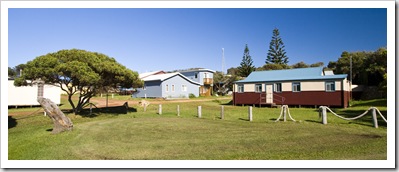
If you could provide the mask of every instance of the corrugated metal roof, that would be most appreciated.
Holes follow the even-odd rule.
[[[308,68],[290,69],[282,70],[260,71],[256,71],[251,73],[247,78],[243,80],[237,81],[237,83],[254,82],[266,82],[281,81],[312,80],[333,79],[343,79],[347,77],[347,75],[346,74],[336,75],[330,75],[324,76],[323,73],[323,67],[315,67],[313,68]]]
[[[164,72],[160,70],[161,71],[156,71],[143,73],[139,74],[139,78],[142,79],[149,76],[159,73],[164,73]]]
[[[192,80],[186,77],[180,73],[178,72],[173,72],[175,73],[170,73],[154,75],[149,76],[142,79],[144,81],[163,81],[168,79],[174,76],[178,75],[190,82],[197,85],[201,85],[199,83],[195,82]]]
[[[215,71],[210,69],[201,68],[199,69],[194,69],[188,70],[184,70],[178,71],[181,73],[194,72],[194,71],[199,72],[206,71],[204,72],[208,71],[207,72],[215,73]]]

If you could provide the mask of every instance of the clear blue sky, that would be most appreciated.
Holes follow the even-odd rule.
[[[310,64],[322,61],[326,66],[329,61],[336,61],[343,51],[374,51],[381,47],[387,47],[387,9],[356,9],[352,8],[332,9],[199,9],[34,9],[22,9],[9,9],[9,57],[8,66],[13,67],[33,59],[38,56],[64,49],[70,49],[74,48],[103,53],[114,58],[119,62],[129,68],[140,73],[149,71],[162,70],[166,71],[196,67],[201,67],[219,71],[222,67],[222,47],[225,51],[225,64],[227,68],[239,66],[242,59],[244,48],[247,43],[256,68],[264,65],[273,29],[278,28],[284,43],[290,65],[302,61]]]

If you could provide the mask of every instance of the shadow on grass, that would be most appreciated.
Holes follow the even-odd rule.
[[[16,127],[17,123],[17,120],[11,116],[8,116],[8,129],[15,127]]]
[[[355,124],[360,125],[369,126],[373,127],[373,122],[371,109],[369,112],[360,118],[352,120],[349,120],[341,119],[338,117],[332,114],[331,112],[327,111],[327,119],[336,118],[342,120],[348,121],[349,124]],[[332,109],[332,111],[336,113],[338,115],[345,118],[353,118],[357,117],[366,112],[366,110],[340,110]],[[378,124],[378,126],[383,127],[387,127],[387,124],[382,118],[379,114],[380,113],[376,112]],[[387,117],[387,111],[380,111],[384,118],[388,120]],[[319,121],[311,120],[306,120],[304,121],[311,122],[321,123],[321,117]]]
[[[226,103],[220,103],[220,105],[233,105],[233,100],[230,101]]]
[[[249,119],[239,118],[239,120],[248,121],[249,121]]]
[[[119,106],[104,107],[98,108],[96,108],[98,107],[92,108],[92,110],[90,114],[90,109],[88,108],[83,109],[78,115],[82,116],[83,117],[87,117],[92,118],[96,117],[101,113],[103,113],[115,115],[125,114],[133,112],[137,112],[137,109],[132,107],[128,107],[127,104],[123,104],[125,105]],[[64,113],[73,113],[73,111],[71,110],[63,110]]]
[[[353,105],[352,107],[366,106],[367,107],[382,106],[387,106],[387,99],[378,99],[376,100],[365,101],[363,102],[361,101]]]

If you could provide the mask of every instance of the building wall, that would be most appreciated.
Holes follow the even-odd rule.
[[[275,82],[278,83],[282,83],[282,92],[274,92],[274,103],[279,104],[282,102],[275,99],[281,100],[281,96],[285,98],[284,104],[289,105],[319,105],[336,106],[347,107],[349,99],[349,92],[344,88],[348,85],[346,79],[342,81],[335,81],[335,91],[331,92],[327,92],[325,85],[326,81],[303,81],[281,82]],[[255,105],[259,104],[262,99],[260,93],[255,93],[255,84],[261,84],[259,83],[244,83],[244,93],[237,93],[239,84],[235,84],[234,89],[233,100],[234,104],[255,104]],[[292,92],[292,82],[301,82],[301,92]],[[274,84],[272,83],[262,83],[262,91],[265,92],[265,84]],[[262,102],[263,104],[266,102]]]
[[[144,83],[144,88],[137,88],[137,92],[135,92],[132,96],[132,97],[139,98],[153,98],[162,97],[162,90],[161,81],[147,81],[145,82]]]
[[[14,80],[9,80],[8,83],[8,106],[33,106],[40,105],[37,101],[37,94],[38,90],[37,85],[29,86],[24,86],[18,87],[14,86]],[[44,84],[44,90],[43,97],[46,98],[50,99],[52,101],[57,104],[61,104],[61,91],[60,87],[51,85]]]
[[[189,72],[181,72],[181,74],[182,74],[188,78],[203,85],[205,76],[205,72],[208,79],[209,78],[213,78],[213,73],[208,71],[191,71]],[[197,78],[195,78],[195,76],[197,73]]]
[[[145,88],[138,88],[136,93],[133,94],[132,97],[139,98],[188,98],[190,93],[195,95],[197,98],[199,95],[199,86],[194,84],[190,82],[178,75],[168,79],[161,82],[162,81],[145,81],[144,86],[145,84]],[[182,86],[182,85],[186,85],[187,89],[186,91],[183,91]],[[166,85],[168,85],[168,91],[166,91]],[[174,85],[174,91],[172,91],[172,85]]]
[[[175,76],[164,81],[163,80],[162,87],[162,97],[171,98],[188,98],[190,93],[195,95],[197,98],[199,95],[199,86],[192,83],[188,81],[180,76],[177,75]],[[182,85],[185,85],[187,88],[186,92],[182,90]],[[168,91],[166,91],[166,85],[168,85]],[[174,92],[172,89],[173,85],[174,87]]]

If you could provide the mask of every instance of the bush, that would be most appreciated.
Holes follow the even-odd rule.
[[[189,96],[189,98],[196,98],[196,96],[194,94],[190,93]]]

